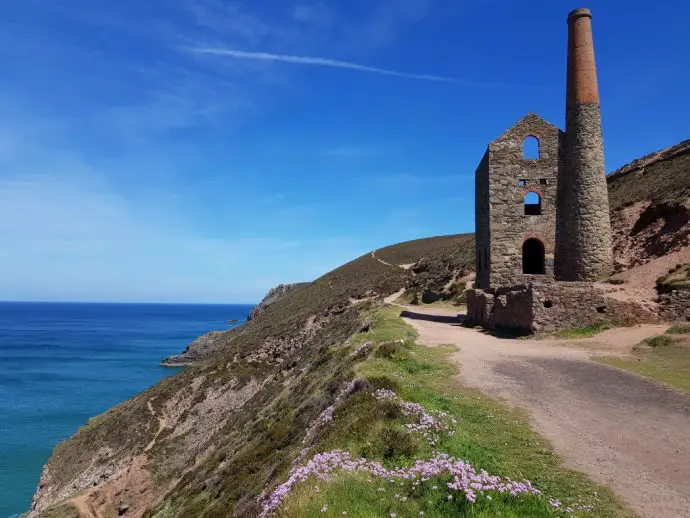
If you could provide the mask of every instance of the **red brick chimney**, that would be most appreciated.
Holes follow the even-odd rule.
[[[568,37],[568,60],[567,83],[567,108],[577,104],[599,103],[599,98],[591,22],[591,13],[589,9],[581,8],[571,12],[568,17],[569,32]]]

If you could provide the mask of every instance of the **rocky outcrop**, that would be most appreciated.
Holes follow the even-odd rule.
[[[181,354],[168,357],[161,362],[161,367],[182,367],[190,365],[210,356],[213,352],[217,350],[220,345],[223,341],[222,339],[228,333],[225,331],[212,331],[199,337],[187,345],[186,349]]]
[[[271,289],[259,304],[254,307],[248,316],[247,320],[255,319],[258,315],[262,313],[271,305],[287,294],[299,288],[308,284],[309,283],[293,283],[291,284],[281,284]]]
[[[663,203],[655,205],[650,201],[646,200],[613,211],[611,217],[613,230],[614,252],[614,268],[616,272],[620,272],[681,250],[690,246],[690,203],[687,199],[684,203]]]

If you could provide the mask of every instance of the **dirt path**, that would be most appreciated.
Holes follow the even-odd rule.
[[[167,419],[163,416],[158,416],[155,411],[152,404],[156,397],[147,400],[147,406],[150,412],[158,421],[159,426],[156,433],[152,439],[145,448],[144,451],[147,452],[151,450],[155,445],[159,436],[167,426]]]
[[[611,487],[620,498],[644,517],[690,517],[690,397],[626,372],[591,361],[590,356],[602,353],[623,352],[641,340],[660,333],[659,326],[646,326],[608,331],[592,339],[574,342],[500,339],[458,325],[452,312],[439,309],[404,308],[403,316],[419,333],[420,343],[430,346],[448,344],[460,346],[454,358],[459,365],[462,381],[493,397],[501,398],[511,406],[528,410],[537,431],[548,438],[569,467],[585,472],[596,481]]]
[[[397,268],[400,268],[404,270],[410,270],[415,263],[404,264],[400,264],[398,265],[387,262],[385,260],[381,259],[376,255],[376,251],[371,252],[371,257],[375,260],[384,265]]]

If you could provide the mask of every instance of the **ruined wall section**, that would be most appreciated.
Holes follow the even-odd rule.
[[[609,323],[617,325],[630,325],[640,323],[655,323],[659,321],[659,316],[635,300],[627,301],[611,298],[593,284],[588,282],[551,282],[493,289],[487,291],[476,289],[468,292],[468,307],[472,308],[468,313],[468,320],[491,329],[511,329],[526,332],[551,332],[561,329],[578,328],[600,323]]]
[[[490,261],[489,252],[491,239],[490,226],[490,207],[489,184],[489,150],[487,150],[484,155],[475,173],[475,251],[476,273],[476,285],[480,288],[488,288],[490,284]]]
[[[489,235],[490,240],[488,284],[484,277],[478,287],[491,287],[519,285],[546,278],[553,278],[553,267],[555,247],[556,204],[559,169],[563,161],[562,143],[565,137],[560,130],[534,114],[529,114],[489,145],[488,154]],[[531,276],[523,275],[522,252],[523,243],[530,238],[538,238],[544,245],[546,262],[545,275]],[[541,197],[541,215],[526,215],[524,200],[528,192],[536,192]],[[539,158],[535,160],[525,159],[523,155],[524,144],[526,137],[535,137],[539,143]]]

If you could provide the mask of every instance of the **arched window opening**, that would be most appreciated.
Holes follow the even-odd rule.
[[[532,136],[527,136],[523,142],[523,160],[537,160],[540,158],[539,141],[536,137]]]
[[[523,269],[523,274],[536,275],[545,274],[545,251],[543,243],[539,239],[531,238],[524,242],[522,249]]]
[[[541,197],[538,193],[534,192],[529,192],[525,195],[524,202],[524,211],[525,215],[541,215],[542,211],[541,202]]]

